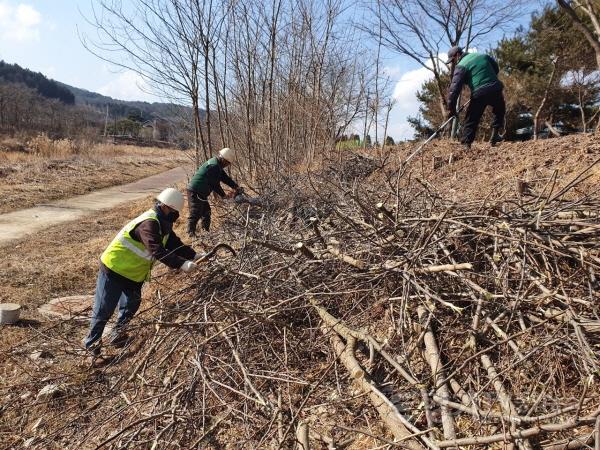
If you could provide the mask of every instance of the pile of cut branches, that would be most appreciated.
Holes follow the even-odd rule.
[[[557,191],[552,180],[525,195],[453,205],[424,181],[404,184],[383,172],[377,177],[337,181],[326,175],[311,175],[270,188],[280,195],[260,208],[250,205],[231,205],[214,240],[236,243],[239,256],[213,260],[192,280],[168,272],[156,276],[144,311],[132,323],[134,343],[103,368],[92,372],[65,363],[76,349],[63,338],[79,325],[63,321],[41,331],[39,336],[13,349],[5,358],[21,362],[43,338],[63,363],[37,370],[28,366],[21,369],[22,384],[35,393],[51,382],[61,387],[56,396],[20,399],[13,393],[1,399],[3,422],[12,428],[9,445],[78,448],[169,448],[386,448],[432,449],[465,447],[534,449],[588,448],[598,442],[600,403],[598,393],[600,322],[598,311],[600,256],[600,202],[595,195],[574,198],[573,189],[584,175]]]

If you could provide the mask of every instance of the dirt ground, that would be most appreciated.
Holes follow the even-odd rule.
[[[417,178],[424,180],[442,196],[453,201],[465,201],[487,197],[491,201],[502,198],[508,193],[515,194],[518,180],[526,182],[533,193],[539,193],[546,185],[556,170],[555,193],[600,158],[600,135],[590,134],[567,136],[561,138],[522,142],[506,142],[493,148],[487,143],[475,143],[467,155],[462,150],[460,144],[441,140],[430,143],[411,163],[409,170],[412,176],[412,183]],[[598,189],[600,178],[600,164],[597,164],[586,174],[591,176],[585,180],[575,189],[574,193],[590,193]],[[416,149],[417,145],[412,144],[396,148],[392,153],[393,157],[403,160]],[[441,167],[434,169],[433,164],[434,156],[444,161]],[[451,154],[455,160],[448,164]]]
[[[120,145],[97,144],[81,149],[58,152],[35,153],[26,147],[13,145],[0,145],[0,214],[43,204],[49,201],[71,197],[106,187],[128,183],[181,165],[189,160],[182,151],[173,149],[144,148]]]
[[[86,358],[79,351],[87,331],[88,321],[64,321],[48,318],[37,312],[38,307],[56,297],[93,294],[98,268],[99,255],[121,227],[130,219],[152,206],[152,196],[143,201],[110,210],[98,216],[87,217],[77,222],[57,226],[37,234],[35,238],[25,239],[0,248],[4,256],[0,261],[0,303],[15,302],[22,305],[21,320],[17,326],[0,326],[0,366],[0,396],[19,394],[14,400],[22,404],[36,400],[29,388],[29,380],[39,380],[49,383],[56,379],[86,376]],[[60,334],[64,338],[63,353],[52,353],[52,359],[41,359],[34,361],[25,356],[26,366],[20,356],[9,356],[9,349],[17,349],[39,336],[47,335],[48,330],[57,327],[63,330]],[[185,274],[169,270],[162,266],[153,271],[154,282],[146,285],[143,292],[144,299],[148,296],[148,291],[159,289],[164,293],[176,290],[185,278]],[[0,449],[21,447],[23,443],[0,423]],[[176,225],[175,230],[187,243],[184,232],[185,223],[182,218]],[[119,373],[119,364],[112,368],[112,373]],[[141,313],[150,303],[143,301]],[[66,448],[64,443],[52,448]],[[23,414],[23,420],[28,420],[28,414]],[[90,300],[88,316],[92,306]],[[44,349],[43,345],[35,348]]]

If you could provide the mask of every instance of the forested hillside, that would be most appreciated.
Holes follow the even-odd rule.
[[[23,68],[16,64],[10,64],[0,60],[0,81],[2,84],[9,83],[17,83],[22,84],[36,91],[45,98],[56,99],[66,104],[75,104],[75,96],[65,86],[47,78],[43,74]]]
[[[167,103],[155,102],[151,103],[142,101],[128,101],[116,99],[94,92],[57,82],[57,84],[68,90],[74,97],[76,105],[83,105],[91,107],[105,113],[107,105],[110,116],[125,117],[133,111],[137,112],[142,116],[144,120],[151,120],[155,118],[171,118],[180,117],[185,114],[191,115],[190,108],[172,103]]]
[[[182,141],[182,137],[172,132],[176,129],[182,130],[186,128],[173,125],[189,119],[192,115],[190,107],[168,103],[152,103],[137,101],[124,101],[75,87],[47,78],[44,74],[32,71],[21,66],[0,61],[0,131],[11,133],[18,132],[33,134],[44,132],[57,137],[98,136],[105,133],[139,137],[143,124],[151,122],[157,128],[159,137]],[[202,110],[200,116],[205,116]]]

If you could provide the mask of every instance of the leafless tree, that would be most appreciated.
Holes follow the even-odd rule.
[[[542,98],[539,105],[533,118],[533,139],[537,140],[539,136],[540,120],[541,114],[544,109],[553,85],[555,81],[555,77],[557,70],[558,57],[552,60],[552,69],[549,77],[546,83]]]
[[[230,29],[226,62],[231,74],[227,82],[227,105],[228,127],[237,146],[244,149],[249,172],[255,174],[260,170],[261,163],[268,161],[277,166],[290,167],[299,162],[312,163],[316,156],[335,146],[336,140],[350,124],[365,117],[368,111],[366,103],[366,86],[373,77],[373,71],[360,58],[358,36],[342,16],[348,5],[338,0],[331,0],[325,3],[308,0],[285,2],[274,0],[268,3],[250,0],[241,0],[232,9],[230,22],[237,25]]]
[[[3,82],[0,86],[0,131],[7,133],[19,132],[32,133],[47,133],[57,137],[81,135],[88,126],[97,126],[101,121],[101,116],[97,111],[81,106],[67,105],[56,99],[49,99],[39,94],[36,90],[19,83]]]
[[[581,122],[581,128],[583,132],[586,132],[591,123],[597,116],[600,111],[598,107],[589,119],[586,110],[588,105],[594,101],[598,94],[598,87],[600,84],[600,74],[595,70],[583,69],[573,70],[567,73],[564,80],[568,84],[568,88],[575,96],[577,100],[577,105],[580,112]]]
[[[227,8],[226,4],[220,1],[200,2],[196,0],[134,0],[125,2],[121,0],[101,0],[92,4],[92,16],[87,19],[96,28],[97,34],[92,39],[87,35],[80,36],[86,48],[105,61],[138,74],[150,85],[154,93],[158,92],[173,101],[190,105],[192,109],[196,165],[200,163],[200,148],[208,156],[211,146],[211,106],[209,90],[212,79],[209,70],[212,50],[220,32]],[[201,106],[205,107],[205,121],[201,116]]]
[[[290,168],[299,163],[311,164],[335,145],[337,138],[352,124],[364,119],[369,125],[385,100],[385,83],[381,84],[377,74],[379,65],[365,58],[366,48],[361,41],[362,34],[350,23],[348,10],[354,5],[344,0],[305,0],[281,1],[237,0],[233,2],[217,0],[202,3],[197,0],[101,0],[90,19],[99,32],[96,39],[82,38],[89,49],[104,59],[140,74],[150,85],[172,99],[186,102],[194,113],[194,140],[198,164],[200,147],[206,157],[217,143],[238,148],[242,156],[239,169],[258,179],[269,163],[269,174],[273,166]],[[372,92],[368,102],[366,92]]]
[[[383,139],[381,147],[382,151],[385,149],[386,142],[388,137],[387,130],[388,132],[389,117],[392,109],[395,104],[395,100],[390,97],[387,102],[385,106],[385,119],[384,124]]]

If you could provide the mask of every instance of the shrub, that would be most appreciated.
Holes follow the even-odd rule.
[[[28,146],[34,155],[51,158],[62,158],[74,155],[79,154],[81,149],[79,147],[74,141],[67,139],[52,140],[44,133],[33,138],[28,142]]]

